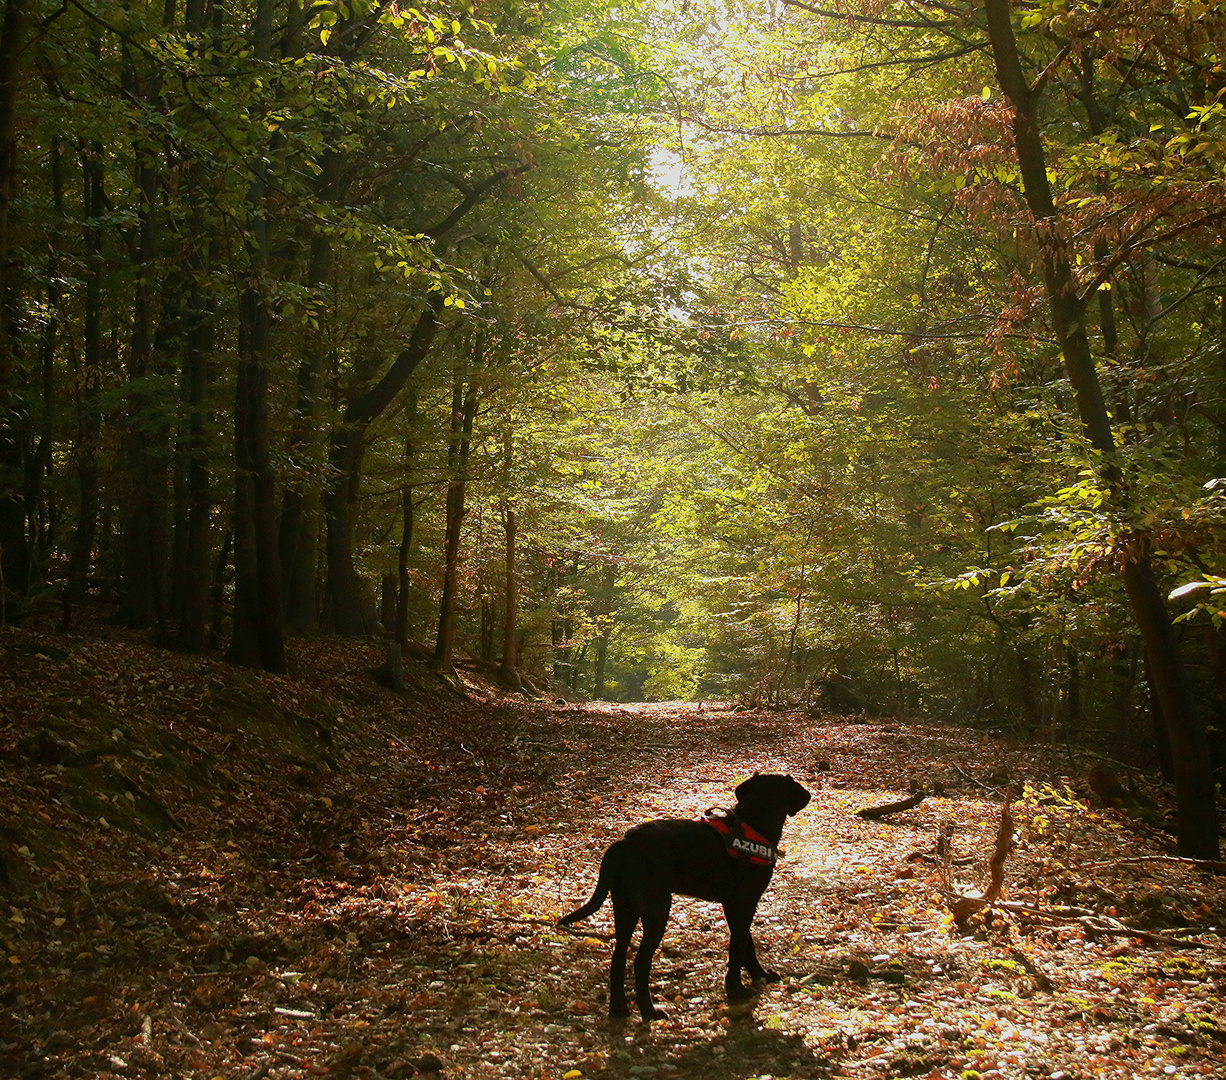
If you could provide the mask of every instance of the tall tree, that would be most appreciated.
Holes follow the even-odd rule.
[[[1086,329],[1086,311],[1072,267],[1064,223],[1059,220],[1049,183],[1046,157],[1037,120],[1041,81],[1033,87],[1025,80],[1013,30],[1008,0],[983,0],[988,32],[1000,85],[1011,105],[1013,142],[1022,178],[1022,188],[1042,257],[1044,283],[1054,331],[1090,444],[1100,456],[1100,470],[1116,499],[1126,499],[1126,481],[1117,460],[1116,441],[1100,385]],[[1202,718],[1195,713],[1189,698],[1179,650],[1163,594],[1158,587],[1150,557],[1151,539],[1142,532],[1133,530],[1124,559],[1123,574],[1133,615],[1146,652],[1148,669],[1171,750],[1178,807],[1177,826],[1179,852],[1195,858],[1217,858],[1219,850],[1215,788]]]
[[[0,22],[0,580],[0,623],[9,618],[8,596],[23,597],[28,584],[29,565],[25,502],[22,495],[24,465],[23,432],[25,425],[22,406],[18,395],[19,363],[19,263],[14,249],[12,205],[16,194],[18,150],[15,131],[22,62],[26,53],[29,16],[27,0],[6,0]]]

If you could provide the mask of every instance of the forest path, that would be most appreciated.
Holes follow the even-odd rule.
[[[458,832],[446,862],[405,885],[402,902],[414,904],[423,927],[446,928],[423,952],[435,976],[413,1003],[421,1046],[472,1076],[726,1077],[1067,1076],[1219,1075],[1214,1044],[1225,1025],[1202,994],[1209,969],[1188,980],[1181,955],[1143,967],[1126,941],[1087,946],[1080,927],[1017,928],[1006,923],[976,936],[952,935],[928,856],[943,822],[955,825],[957,850],[985,861],[992,850],[1004,788],[1012,781],[1057,779],[1047,755],[972,732],[911,723],[846,721],[665,704],[560,708],[541,715],[520,745],[541,755],[531,765],[488,776],[494,755],[472,746],[467,770],[494,812]],[[668,1018],[652,1025],[605,1020],[611,907],[564,933],[550,921],[591,894],[601,851],[633,824],[656,816],[696,816],[711,805],[730,804],[732,786],[754,770],[791,772],[814,791],[814,801],[784,830],[785,857],[758,911],[756,930],[760,953],[785,976],[749,1009],[727,1010],[721,993],[727,934],[716,905],[677,900],[652,979]],[[853,811],[905,794],[911,779],[941,783],[946,794],[884,821],[866,822]],[[1141,997],[1158,972],[1171,985],[1186,984],[1202,1020],[1199,1030],[1174,1019],[1189,1009],[1149,995],[1149,1004],[1121,1009],[1123,989]],[[1051,854],[1038,846],[1009,860],[1010,882],[1038,873]],[[1098,814],[1076,834],[1105,856]],[[1042,807],[1048,818],[1083,816],[1078,807]],[[1033,971],[1047,972],[1056,992],[1037,992]],[[1039,806],[1018,807],[1021,822]]]
[[[1112,811],[1090,812],[1061,788],[1061,775],[1081,776],[1091,762],[963,729],[896,720],[840,718],[679,705],[554,705],[464,697],[423,684],[414,695],[394,695],[371,680],[367,646],[321,641],[296,644],[301,673],[274,677],[121,642],[11,633],[0,641],[0,839],[5,866],[7,981],[0,981],[0,1075],[23,1078],[196,1077],[287,1080],[316,1076],[394,1080],[440,1068],[446,1077],[548,1080],[957,1077],[1219,1076],[1226,1031],[1225,880],[1170,860],[1167,838]],[[734,785],[754,770],[790,772],[814,792],[813,802],[786,825],[783,858],[754,924],[763,959],[784,976],[749,1008],[727,1009],[722,993],[727,934],[717,906],[679,899],[652,974],[668,1018],[650,1025],[606,1019],[610,906],[573,929],[560,931],[553,920],[591,893],[602,849],[637,822],[730,804]],[[1045,905],[1076,904],[1155,931],[1187,926],[1207,947],[1178,951],[1120,936],[1095,939],[1079,923],[1001,921],[970,936],[951,931],[930,855],[943,822],[956,826],[955,853],[989,857],[1007,785],[1030,780],[1040,793],[1014,806],[1019,845],[1006,864],[1007,895]],[[914,778],[945,793],[882,821],[863,821],[855,810],[900,797]]]

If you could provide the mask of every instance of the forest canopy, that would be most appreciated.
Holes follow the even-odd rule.
[[[1187,806],[1212,804],[1210,752],[1223,752],[1226,399],[1226,15],[1220,5],[1164,0],[822,4],[699,0],[419,3],[4,0],[0,66],[0,544],[4,620],[73,622],[98,610],[188,651],[222,647],[237,664],[281,671],[294,634],[375,634],[437,665],[484,664],[517,688],[619,699],[712,698],[969,720],[1031,732],[1061,729],[1158,756]],[[1202,855],[1217,842],[1185,815],[1180,845]]]

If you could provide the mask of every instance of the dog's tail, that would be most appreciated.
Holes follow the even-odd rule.
[[[581,907],[559,918],[557,922],[559,926],[568,925],[586,918],[593,914],[603,905],[609,894],[615,869],[619,862],[617,850],[620,842],[616,842],[605,851],[601,863],[596,888],[592,897]]]

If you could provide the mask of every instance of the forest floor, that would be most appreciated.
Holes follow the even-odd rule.
[[[1221,1077],[1226,1056],[1226,878],[1173,859],[1160,790],[1155,825],[1088,804],[1088,755],[929,723],[730,710],[729,706],[564,704],[501,699],[487,687],[462,695],[426,679],[401,696],[377,685],[378,648],[365,643],[295,642],[290,675],[262,676],[115,637],[0,631],[0,1010],[0,1075],[16,1077],[305,1077],[594,1078]],[[565,932],[553,920],[590,895],[601,850],[628,827],[651,816],[690,816],[733,801],[731,787],[755,769],[791,772],[815,793],[810,806],[787,824],[783,858],[755,922],[760,955],[784,975],[749,1007],[728,1009],[721,990],[726,938],[718,907],[678,900],[652,980],[668,1018],[653,1024],[606,1019],[610,907]],[[934,854],[941,829],[952,827],[954,870],[971,889],[993,850],[1006,790],[1027,784],[1013,811],[1018,846],[1005,861],[1005,909],[953,924]],[[867,822],[855,810],[902,797],[913,780],[943,790],[908,811]]]

